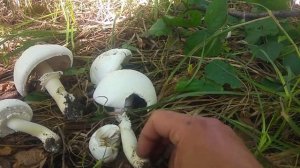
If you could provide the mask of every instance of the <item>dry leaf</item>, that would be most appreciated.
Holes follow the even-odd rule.
[[[11,81],[6,81],[8,82],[0,83],[0,100],[12,98],[17,98],[18,94],[18,92],[16,90],[14,83]]]
[[[16,161],[13,166],[13,168],[34,168],[43,167],[44,163],[45,165],[45,160],[47,159],[46,154],[44,151],[45,150],[39,149],[34,148],[27,151],[21,151],[15,154],[15,156],[14,156]]]
[[[6,156],[11,155],[12,151],[12,148],[8,146],[4,146],[6,147],[1,147],[0,150],[0,156]]]
[[[4,83],[0,83],[0,92],[4,92],[16,90],[15,87],[14,83],[10,81]]]

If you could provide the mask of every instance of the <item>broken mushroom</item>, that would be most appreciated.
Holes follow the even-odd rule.
[[[108,124],[101,127],[94,132],[90,139],[89,144],[89,149],[94,158],[98,160],[102,160],[105,163],[113,161],[117,156],[118,154],[118,149],[120,145],[120,131],[118,125]]]
[[[69,119],[71,119],[79,117],[81,113],[81,109],[73,95],[67,92],[62,84],[59,79],[62,74],[62,71],[72,66],[73,60],[73,56],[71,51],[65,47],[59,45],[51,44],[46,44],[42,45],[35,45],[31,47],[24,51],[20,57],[16,62],[14,68],[14,81],[17,91],[23,96],[27,96],[28,86],[28,80],[36,77],[39,79],[42,90],[45,88],[55,101],[57,104],[61,112]]]
[[[131,51],[127,49],[111,49],[99,55],[93,62],[90,69],[90,74],[91,82],[95,85],[97,85],[107,74],[116,70],[120,70],[122,68],[121,64],[128,62],[132,55]]]
[[[9,134],[11,134],[15,132],[23,132],[31,135],[36,137],[41,140],[46,151],[55,153],[59,151],[60,147],[60,137],[55,133],[49,129],[42,125],[31,122],[30,121],[32,118],[33,113],[32,110],[29,105],[22,101],[17,99],[6,99],[0,101],[0,137],[4,137]]]
[[[131,127],[131,123],[125,111],[128,108],[137,108],[149,106],[153,105],[157,102],[157,98],[154,86],[148,77],[138,71],[125,69],[126,70],[117,70],[110,73],[103,78],[98,84],[93,96],[94,100],[98,103],[104,106],[113,107],[115,111],[119,112],[118,119],[120,122],[119,126],[120,130],[123,149],[125,155],[131,164],[135,168],[141,168],[148,161],[139,157],[136,153],[137,139]]]

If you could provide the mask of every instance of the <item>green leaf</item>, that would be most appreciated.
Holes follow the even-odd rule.
[[[278,91],[284,91],[282,84],[281,85],[278,81],[270,80],[265,78],[261,80],[260,83],[262,85],[265,87],[266,87],[271,90]]]
[[[45,95],[45,92],[37,91],[35,91],[30,93],[23,99],[26,101],[40,101],[38,102],[49,99],[49,97],[46,93]]]
[[[290,9],[289,3],[290,5],[291,0],[245,0],[248,2],[257,3],[262,5],[271,10],[285,10]],[[264,9],[261,10],[265,11]]]
[[[293,54],[289,55],[283,58],[283,65],[286,67],[290,67],[292,71],[295,75],[299,75],[300,73],[300,59],[296,54]]]
[[[198,79],[193,79],[192,81],[183,79],[185,80],[180,80],[176,85],[175,91],[178,92],[193,92],[216,91],[223,91],[223,87],[222,86],[215,83],[209,80],[204,79],[196,80]]]
[[[206,44],[205,48],[204,49],[204,56],[216,56],[222,52],[223,45],[220,37],[217,37],[213,39],[210,43],[207,43],[206,40],[210,35],[210,33],[206,30],[201,30],[192,34],[186,41],[184,45],[184,53],[187,54],[192,50],[200,43]],[[202,52],[202,50],[197,50],[194,55],[201,56]]]
[[[275,22],[270,18],[271,19],[266,19],[259,21],[254,22],[256,23],[249,24],[245,26],[246,37],[245,40],[246,41],[250,44],[255,44],[259,41],[261,37],[267,36],[271,35],[270,36],[278,35],[279,31]]]
[[[89,70],[85,67],[77,69],[78,68],[71,67],[73,68],[70,68],[64,71],[64,75],[66,76],[70,76],[83,74]]]
[[[233,66],[230,65],[230,64],[220,60],[215,60],[206,65],[205,70],[205,77],[221,85],[228,84],[232,87],[230,88],[239,88],[241,87],[241,83],[239,79]]]
[[[291,37],[292,37],[294,41],[299,41],[300,39],[300,23],[296,22],[291,24],[291,21],[289,20],[285,20],[287,21],[281,21],[284,23],[281,23],[281,24],[284,29],[290,36]]]
[[[164,16],[163,19],[168,26],[179,27],[186,27],[186,28],[199,26],[201,23],[201,19],[202,15],[200,11],[198,10],[190,10],[185,13],[176,17],[172,16],[167,16],[169,15]]]
[[[214,32],[216,31],[224,25],[227,19],[227,0],[213,0],[209,5],[206,12],[204,20],[207,25],[207,27],[210,32]]]
[[[265,44],[258,46],[251,46],[249,47],[252,52],[254,57],[259,58],[262,60],[267,61],[268,61],[268,59],[264,53],[261,51],[264,51],[269,57],[272,61],[273,61],[279,57],[282,50],[283,46],[282,44],[275,41],[272,41]]]
[[[170,27],[167,26],[163,19],[158,19],[151,27],[149,30],[149,34],[155,36],[160,36],[169,35],[171,32],[172,31]]]

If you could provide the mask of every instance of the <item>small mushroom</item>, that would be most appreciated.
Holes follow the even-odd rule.
[[[136,154],[137,139],[131,127],[131,123],[126,113],[126,108],[151,106],[157,102],[157,98],[154,86],[148,77],[138,71],[125,69],[123,70],[117,70],[110,73],[101,80],[97,86],[93,96],[94,100],[101,105],[106,106],[113,107],[115,111],[120,112],[118,118],[120,122],[119,126],[120,130],[123,149],[125,155],[131,164],[135,168],[140,168],[149,161],[141,158]]]
[[[73,56],[71,51],[65,47],[59,45],[51,44],[46,44],[42,45],[35,45],[25,50],[15,64],[14,71],[14,82],[17,90],[22,96],[26,96],[29,85],[28,84],[28,80],[37,77],[39,80],[43,90],[45,88],[55,101],[57,104],[61,112],[69,119],[79,117],[81,113],[81,109],[73,95],[67,92],[62,84],[59,79],[62,74],[62,71],[72,66],[73,60]]]
[[[120,145],[120,131],[118,125],[108,124],[101,127],[94,132],[90,139],[89,144],[89,149],[94,158],[98,160],[102,160],[105,163],[113,161],[117,156],[118,154],[118,149]]]
[[[6,99],[0,101],[0,137],[4,137],[9,134],[11,134],[15,132],[23,132],[31,135],[36,137],[41,140],[46,151],[51,152],[58,152],[60,148],[60,137],[52,131],[44,126],[41,125],[36,123],[30,122],[32,118],[33,113],[32,110],[29,105],[22,101],[17,99]]]
[[[90,69],[90,74],[91,82],[95,85],[97,85],[107,74],[116,70],[120,70],[122,68],[121,64],[128,62],[132,55],[131,51],[127,49],[111,49],[99,55],[93,62]]]

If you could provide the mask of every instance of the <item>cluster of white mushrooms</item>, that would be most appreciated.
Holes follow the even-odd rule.
[[[130,51],[126,49],[113,49],[99,55],[92,64],[90,71],[90,77],[92,82],[96,87],[93,97],[96,102],[101,105],[114,108],[114,111],[118,113],[117,118],[120,122],[119,126],[111,124],[100,127],[92,136],[89,143],[89,147],[91,152],[95,158],[104,162],[109,162],[114,160],[118,153],[118,147],[120,143],[120,134],[124,153],[131,164],[134,168],[140,168],[148,161],[137,156],[136,151],[137,139],[131,127],[131,123],[126,113],[126,109],[134,106],[134,99],[137,98],[143,100],[139,103],[143,106],[151,106],[157,102],[157,98],[155,89],[150,79],[138,71],[126,69],[122,69],[122,64],[125,64],[130,59],[132,55]]]
[[[137,139],[131,127],[131,123],[126,113],[128,108],[151,106],[157,102],[157,96],[153,85],[149,78],[143,74],[137,71],[128,69],[122,69],[122,65],[128,62],[132,55],[129,49],[112,49],[103,53],[96,58],[93,63],[90,70],[90,75],[91,81],[96,88],[93,95],[93,99],[99,104],[108,107],[112,107],[117,114],[116,118],[120,125],[108,124],[103,126],[96,130],[91,137],[89,143],[89,148],[92,154],[97,160],[101,160],[105,163],[113,161],[117,157],[120,145],[122,142],[123,151],[128,160],[134,168],[140,168],[148,161],[137,156],[136,151]],[[59,45],[47,44],[33,46],[27,49],[16,62],[14,70],[14,82],[18,92],[23,96],[27,96],[29,88],[35,87],[42,90],[46,89],[55,101],[61,112],[65,115],[67,119],[72,119],[80,117],[82,113],[82,109],[80,105],[72,94],[67,92],[59,79],[65,69],[71,67],[73,62],[73,56],[71,51],[65,47]],[[51,152],[55,152],[59,151],[60,145],[60,137],[49,129],[43,126],[29,121],[32,117],[33,113],[29,105],[17,99],[8,99],[0,101],[0,129],[1,127],[0,137],[3,137],[14,132],[24,132],[29,134],[38,138],[43,142],[45,150]],[[30,85],[34,79],[38,79],[40,85],[34,86]]]

